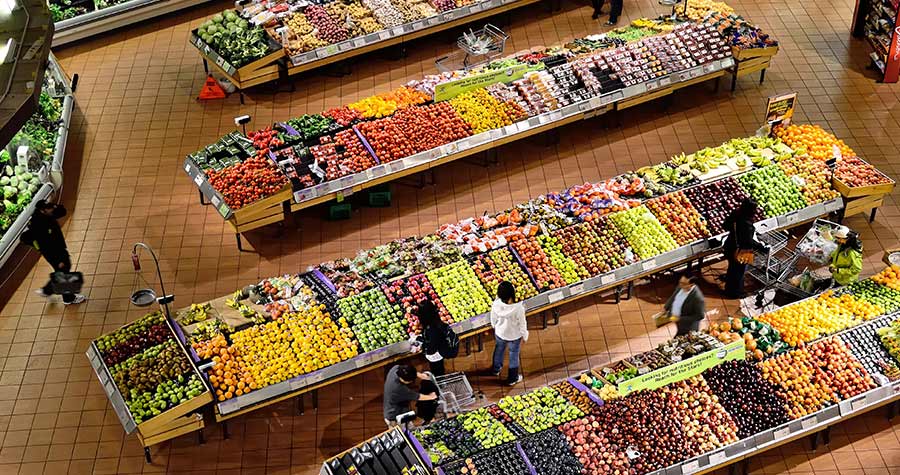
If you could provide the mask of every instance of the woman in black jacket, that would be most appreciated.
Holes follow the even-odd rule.
[[[744,276],[748,265],[739,261],[737,257],[738,251],[748,251],[759,250],[763,252],[767,252],[767,247],[755,240],[755,234],[754,217],[757,211],[757,204],[748,198],[744,200],[736,210],[723,221],[723,229],[729,233],[723,245],[723,250],[728,262],[728,266],[725,279],[725,297],[730,298],[743,298]]]
[[[440,318],[437,307],[429,299],[418,303],[418,308],[417,315],[422,326],[422,350],[429,363],[430,371],[434,376],[441,376],[445,374],[444,357],[441,353],[444,349],[448,327]]]
[[[58,220],[66,216],[67,210],[61,205],[48,202],[44,200],[39,200],[36,205],[27,229],[20,236],[20,242],[36,249],[52,267],[57,272],[70,272],[72,266],[66,243]],[[61,296],[65,305],[82,303],[87,299],[84,295],[64,291]],[[53,284],[51,280],[37,293],[43,297],[47,298],[53,295]]]

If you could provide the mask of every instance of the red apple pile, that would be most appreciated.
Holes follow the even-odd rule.
[[[421,334],[422,326],[417,313],[419,304],[424,301],[431,301],[437,308],[441,320],[448,324],[453,323],[453,319],[444,306],[425,275],[421,274],[394,281],[381,287],[391,304],[399,304],[403,310],[406,319],[408,323],[408,330],[411,335]]]
[[[648,201],[647,206],[653,214],[673,237],[680,246],[708,237],[709,233],[705,220],[687,198],[682,191],[673,192]]]
[[[821,380],[824,386],[830,388],[834,391],[834,397],[840,400],[844,400],[855,396],[874,388],[875,384],[868,373],[840,337],[834,337],[818,342],[808,348],[813,359],[809,362],[814,366],[817,378]]]
[[[739,441],[737,425],[731,416],[718,402],[718,397],[713,394],[706,381],[701,377],[692,378],[660,388],[661,395],[666,399],[674,415],[682,420],[682,430],[686,437],[686,454],[687,458],[699,455],[733,443]]]
[[[504,247],[490,252],[476,256],[472,263],[472,268],[492,298],[496,298],[497,286],[504,281],[508,281],[513,285],[516,291],[516,301],[520,301],[538,294],[530,279],[511,253],[508,248]]]
[[[531,237],[526,239],[517,240],[511,243],[511,247],[518,255],[538,287],[541,291],[549,289],[562,287],[566,285],[565,281],[558,270],[553,266],[548,256],[541,247],[535,238]]]
[[[856,157],[848,157],[841,161],[837,166],[835,170],[835,176],[841,181],[851,187],[858,187],[890,183],[890,180],[871,165]]]
[[[551,233],[561,245],[563,253],[585,269],[593,276],[610,271],[625,264],[624,251],[627,247],[624,238],[618,230],[603,217],[598,223],[586,222],[558,230]]]

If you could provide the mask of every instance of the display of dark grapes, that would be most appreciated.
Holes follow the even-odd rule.
[[[710,233],[714,236],[725,232],[722,226],[723,221],[749,196],[732,176],[718,181],[683,190],[689,200],[707,221]],[[753,221],[758,221],[764,219],[762,212],[758,209]]]
[[[551,429],[532,436],[521,442],[522,448],[538,475],[581,475],[583,467],[576,456],[570,451],[566,437],[559,430]]]
[[[746,360],[725,362],[701,374],[707,381],[709,387],[718,398],[719,402],[738,424],[738,437],[745,438],[788,422],[792,420],[785,409],[786,403],[780,395],[778,386],[762,378],[761,371],[757,365]]]
[[[852,354],[858,359],[869,374],[879,374],[884,375],[885,369],[882,363],[894,363],[893,358],[881,342],[876,330],[889,326],[899,315],[890,315],[879,318],[841,334],[841,338],[850,349]]]
[[[455,461],[441,467],[446,475],[526,475],[530,473],[525,462],[515,444],[509,443],[478,454],[470,458]]]

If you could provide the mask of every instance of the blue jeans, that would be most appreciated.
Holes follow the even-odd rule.
[[[495,337],[495,348],[493,354],[493,364],[492,369],[495,373],[500,371],[503,365],[504,356],[507,346],[509,347],[509,369],[515,369],[519,368],[519,358],[521,339],[510,341],[504,340],[496,336]]]

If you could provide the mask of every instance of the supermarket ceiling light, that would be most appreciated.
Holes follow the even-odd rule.
[[[9,38],[6,42],[0,49],[0,60],[2,60],[2,64],[14,62],[15,58],[16,48],[16,42],[13,38]]]

